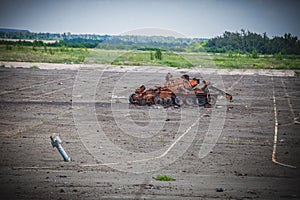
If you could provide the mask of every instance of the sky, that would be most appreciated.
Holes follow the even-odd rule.
[[[290,33],[300,38],[300,28],[299,24],[300,14],[300,1],[294,0],[1,0],[0,7],[0,28],[9,28],[26,29],[33,32],[39,32],[62,33],[66,32],[77,33],[100,34],[117,35],[126,33],[145,34],[146,31],[149,34],[163,34],[161,33],[196,38],[211,38],[221,35],[226,31],[231,31],[235,32],[243,29],[261,34],[266,32],[269,37],[277,36],[281,36],[285,33]]]

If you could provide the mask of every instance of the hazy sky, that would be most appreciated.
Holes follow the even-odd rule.
[[[174,0],[1,0],[0,13],[0,27],[5,28],[12,28],[27,29],[34,32],[52,32],[61,33],[65,32],[80,33],[110,34],[114,35],[140,28],[149,28],[153,27],[171,30],[178,32],[188,37],[203,37],[208,38],[220,35],[226,30],[231,31],[239,31],[243,29],[259,33],[267,32],[268,36],[282,35],[287,32],[292,33],[300,38],[300,29],[299,24],[300,14],[300,1],[284,0]]]

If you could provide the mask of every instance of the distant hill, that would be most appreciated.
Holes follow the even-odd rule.
[[[29,32],[27,33],[31,32],[29,30],[15,29],[1,28],[0,27],[0,32],[14,33],[17,32]]]

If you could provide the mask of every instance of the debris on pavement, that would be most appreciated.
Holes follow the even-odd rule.
[[[222,188],[216,188],[216,192],[223,192],[225,190]]]
[[[204,80],[201,82],[205,85],[200,85],[200,79],[194,78],[190,78],[189,75],[185,74],[178,78],[174,79],[172,74],[168,73],[166,77],[166,83],[162,86],[155,86],[155,89],[152,88],[146,89],[145,85],[142,85],[136,89],[134,93],[130,95],[129,100],[130,104],[142,106],[149,105],[147,106],[157,105],[161,105],[165,107],[186,105],[191,106],[195,105],[204,107],[209,108],[216,103],[217,99],[217,95],[210,94],[209,88],[218,92],[224,95],[228,99],[232,102],[232,95],[218,88],[213,86],[209,86],[211,82]]]
[[[53,148],[56,147],[63,158],[65,162],[66,160],[68,163],[71,159],[67,154],[63,148],[61,144],[62,144],[62,142],[58,135],[52,134],[54,135],[50,136],[51,142],[51,144]]]

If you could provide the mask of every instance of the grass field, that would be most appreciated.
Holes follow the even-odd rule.
[[[66,48],[38,47],[25,46],[21,47],[12,46],[0,45],[0,60],[5,61],[17,61],[22,62],[20,61],[29,62],[36,62],[59,63],[63,63],[67,62],[80,63],[84,62],[85,58],[88,54],[88,51],[84,49],[74,48],[70,49]]]
[[[250,55],[242,54],[216,54],[203,52],[195,53],[189,53],[162,52],[162,59],[160,60],[151,57],[151,51],[136,51],[114,50],[90,49],[75,48],[55,47],[24,47],[0,45],[0,60],[5,61],[43,62],[54,63],[64,63],[69,62],[76,63],[99,64],[124,65],[136,65],[169,66],[179,68],[190,68],[194,66],[223,68],[232,69],[289,69],[300,70],[300,55],[260,55],[256,58],[254,58]]]

